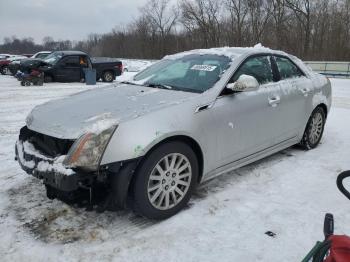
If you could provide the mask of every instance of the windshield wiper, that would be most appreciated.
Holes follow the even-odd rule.
[[[152,83],[150,83],[145,86],[150,87],[157,88],[170,90],[174,88],[173,87],[168,85],[160,84]]]
[[[139,84],[129,81],[121,81],[123,82],[119,82],[123,84],[127,84],[141,86],[141,84]]]

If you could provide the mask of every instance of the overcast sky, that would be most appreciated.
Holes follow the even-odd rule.
[[[86,38],[89,33],[104,33],[109,32],[118,25],[125,25],[138,16],[138,7],[145,4],[148,0],[20,0],[0,0],[0,43],[4,42],[2,38],[15,35],[19,38],[26,37],[32,37],[38,43],[42,42],[43,37],[51,36],[55,39],[68,40],[78,40]]]

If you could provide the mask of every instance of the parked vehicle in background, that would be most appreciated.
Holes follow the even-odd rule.
[[[0,60],[5,60],[10,57],[14,55],[8,54],[0,54]]]
[[[31,58],[36,59],[44,59],[53,52],[51,51],[42,51],[38,52],[35,54],[31,56]]]
[[[41,68],[45,74],[45,82],[57,81],[58,82],[78,82],[84,79],[84,75],[83,68],[89,68],[96,69],[96,75],[97,80],[101,79],[105,82],[110,82],[114,81],[115,77],[121,75],[122,71],[122,62],[118,60],[113,61],[109,61],[95,60],[92,63],[90,57],[86,53],[79,51],[56,51],[51,54],[42,60],[47,64]]]
[[[39,66],[44,66],[45,64],[40,60],[43,59],[44,59],[53,52],[50,51],[41,51],[31,56],[31,58],[24,59],[13,61],[8,65],[9,69],[12,75],[14,75],[19,71],[23,72],[27,72],[29,73],[28,69],[33,69],[36,64],[39,68]]]
[[[21,54],[21,55],[26,57],[29,58],[33,56],[33,54]]]
[[[7,75],[11,74],[10,68],[9,66],[12,62],[16,61],[16,63],[19,63],[20,60],[27,59],[27,57],[19,55],[13,55],[5,59],[1,60],[0,61],[0,73],[3,75]]]
[[[131,207],[139,214],[149,218],[162,219],[172,216],[186,206],[196,185],[222,174],[248,164],[296,144],[308,150],[316,147],[320,142],[331,105],[331,84],[327,78],[308,69],[300,59],[282,52],[261,47],[251,48],[219,48],[189,51],[168,56],[139,73],[128,82],[84,92],[35,107],[26,119],[26,125],[21,129],[16,146],[16,155],[20,165],[27,173],[43,180],[49,198],[73,199],[87,192],[93,200],[96,192],[107,194],[101,207],[111,206],[125,207],[127,198],[131,200]]]

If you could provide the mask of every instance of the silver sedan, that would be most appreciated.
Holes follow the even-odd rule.
[[[139,73],[129,81],[83,92],[35,107],[29,115],[16,143],[16,156],[22,168],[28,173],[44,181],[48,197],[71,201],[84,198],[92,205],[97,205],[100,210],[121,208],[128,205],[141,215],[149,218],[162,219],[172,216],[183,208],[189,200],[193,191],[198,184],[224,173],[248,164],[296,144],[308,150],[318,146],[322,136],[326,119],[331,105],[331,86],[328,79],[311,71],[297,58],[282,52],[260,47],[256,48],[222,48],[195,50],[168,56]]]

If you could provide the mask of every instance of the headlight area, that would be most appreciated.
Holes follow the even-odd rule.
[[[113,134],[117,128],[117,126],[113,126],[97,134],[89,132],[83,135],[77,140],[75,142],[70,149],[63,163],[66,166],[70,168],[79,168],[83,170],[90,171],[95,171],[98,169],[101,159],[106,148]]]

